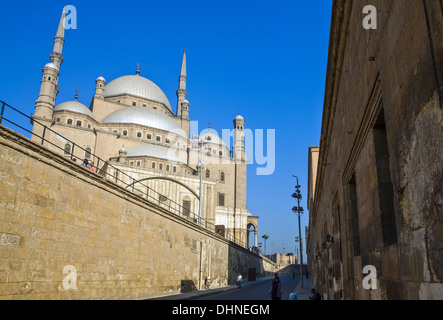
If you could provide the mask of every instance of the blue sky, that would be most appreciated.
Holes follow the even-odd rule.
[[[77,8],[77,28],[65,31],[64,59],[59,80],[60,91],[55,104],[74,99],[75,89],[79,87],[79,101],[89,106],[95,89],[95,80],[102,72],[108,83],[117,77],[134,73],[139,62],[142,75],[153,81],[164,91],[175,111],[177,86],[183,49],[186,44],[187,60],[187,88],[191,120],[198,120],[200,130],[207,128],[208,123],[220,133],[224,129],[231,129],[239,108],[246,121],[246,127],[252,129],[275,129],[275,171],[270,175],[257,175],[255,162],[248,166],[248,210],[259,217],[258,235],[261,242],[264,234],[268,234],[267,253],[278,252],[295,252],[294,238],[298,233],[298,221],[290,209],[296,204],[292,196],[296,180],[291,175],[298,175],[303,197],[302,206],[306,208],[308,147],[319,144],[329,38],[331,2],[326,0],[254,1],[239,0],[129,1],[80,1],[66,2]],[[0,16],[0,73],[0,99],[31,115],[39,92],[42,67],[48,62],[61,12],[65,1],[3,1]],[[302,220],[302,231],[309,221],[306,209]]]

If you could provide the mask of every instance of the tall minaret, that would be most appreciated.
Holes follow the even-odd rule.
[[[55,100],[59,90],[58,83],[59,70],[63,60],[62,52],[64,41],[64,31],[65,9],[64,7],[63,10],[56,35],[54,41],[54,46],[53,51],[50,55],[51,62],[44,66],[40,92],[37,100],[36,101],[34,118],[40,121],[52,122],[53,110],[55,104]]]
[[[176,93],[177,95],[177,110],[176,114],[178,118],[183,116],[183,118],[188,119],[188,115],[186,111],[183,115],[182,110],[182,102],[186,101],[187,107],[189,107],[189,103],[187,103],[186,98],[187,97],[186,84],[187,77],[186,76],[186,47],[184,50],[182,61],[180,74],[179,79],[179,87]]]
[[[240,111],[234,120],[234,143],[233,150],[234,172],[234,213],[233,217],[234,225],[234,236],[246,243],[247,232],[245,229],[242,229],[241,217],[247,212],[246,200],[247,168],[247,162],[245,150],[245,119],[241,116]]]
[[[244,130],[245,120],[240,114],[240,110],[238,114],[235,118],[233,122],[234,122],[234,137],[233,156],[235,163],[239,163],[246,160],[244,134]]]

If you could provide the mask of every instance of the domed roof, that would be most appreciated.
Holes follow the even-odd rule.
[[[64,110],[73,112],[83,114],[90,117],[95,120],[95,117],[88,107],[77,101],[69,101],[61,103],[54,108],[54,112],[60,111],[64,111]]]
[[[107,98],[126,94],[150,100],[164,104],[172,113],[172,109],[168,99],[161,89],[154,83],[148,79],[145,78],[138,75],[128,75],[117,78],[106,85],[103,94],[104,98]]]
[[[145,107],[137,106],[135,107],[127,107],[114,112],[109,115],[103,119],[102,123],[117,123],[138,124],[144,126],[158,129],[174,133],[183,137],[186,138],[186,134],[183,130],[174,119],[162,112],[151,108]]]
[[[235,120],[243,120],[244,122],[244,118],[240,115],[240,112],[235,118]]]
[[[226,143],[216,134],[212,132],[208,131],[207,132],[200,135],[199,140],[200,140],[214,144],[221,145],[225,147],[226,147]]]
[[[186,151],[173,148],[169,148],[157,145],[149,144],[140,145],[127,149],[127,157],[140,157],[145,156],[163,159],[182,163],[186,163]]]
[[[47,67],[49,67],[54,69],[59,70],[58,66],[52,63],[48,63],[44,66]]]

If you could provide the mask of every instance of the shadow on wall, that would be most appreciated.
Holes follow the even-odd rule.
[[[182,293],[191,291],[196,290],[197,290],[197,287],[195,285],[193,280],[181,280],[180,292]]]
[[[277,270],[274,263],[234,243],[230,243],[228,253],[228,284],[236,284],[238,274],[241,273],[244,281],[254,281],[257,279],[274,275]],[[248,280],[249,275],[255,277],[255,279]]]

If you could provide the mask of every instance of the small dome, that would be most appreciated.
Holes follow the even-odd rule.
[[[189,101],[186,99],[185,99],[181,102],[189,105],[190,105]]]
[[[102,81],[106,82],[105,78],[103,76],[99,76],[96,80],[97,81]]]
[[[90,117],[95,120],[95,117],[88,107],[77,101],[68,101],[62,103],[58,105],[54,108],[54,112],[61,111],[69,111],[77,113],[83,114]]]
[[[168,99],[161,89],[153,82],[145,78],[138,75],[128,75],[117,78],[106,85],[103,96],[106,98],[128,94],[134,96],[145,99],[161,103],[168,109],[172,112],[172,109]]]
[[[115,123],[138,124],[144,126],[158,129],[174,133],[183,137],[186,138],[186,134],[183,130],[174,119],[167,115],[163,112],[146,107],[136,106],[138,107],[127,107],[114,112],[107,116],[101,123]]]
[[[144,145],[139,145],[128,149],[127,157],[141,157],[145,156],[183,163],[186,163],[186,151],[173,148],[167,148],[162,146],[149,144],[142,144]]]
[[[57,67],[58,66],[52,63],[48,63],[45,65],[45,69],[47,67],[52,68],[56,70],[59,70],[59,68]]]
[[[200,135],[199,140],[201,141],[208,142],[213,144],[222,145],[223,147],[227,147],[226,144],[218,135],[208,131],[208,132],[205,133]]]
[[[243,120],[244,122],[244,118],[240,115],[240,112],[235,118],[235,120]]]

